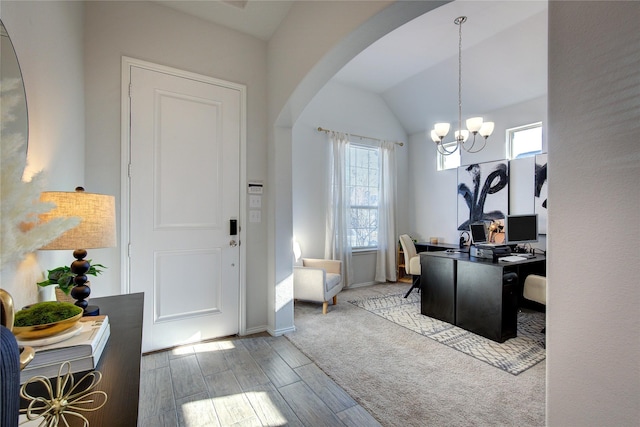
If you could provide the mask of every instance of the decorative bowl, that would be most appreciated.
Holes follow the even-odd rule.
[[[79,310],[77,314],[73,314],[69,317],[56,321],[48,323],[38,324],[27,326],[16,326],[15,323],[12,331],[15,336],[21,340],[39,339],[51,336],[62,332],[76,325],[83,315],[83,310],[77,307]],[[55,303],[58,304],[66,304],[68,303]],[[29,308],[20,311],[28,310]]]

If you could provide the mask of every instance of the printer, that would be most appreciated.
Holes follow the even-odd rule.
[[[496,262],[498,258],[511,255],[511,250],[509,246],[500,244],[473,244],[470,249],[470,256],[473,257],[490,259]]]
[[[471,223],[469,226],[473,244],[470,249],[470,256],[472,257],[490,259],[497,263],[498,258],[511,255],[511,250],[509,246],[503,244],[489,243],[487,238],[488,232],[485,222]]]

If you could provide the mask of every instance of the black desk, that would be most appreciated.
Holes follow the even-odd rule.
[[[422,252],[443,251],[450,249],[458,249],[460,244],[440,243],[418,242],[414,244],[418,253]]]
[[[470,257],[468,253],[421,252],[421,313],[452,324],[498,342],[502,342],[517,335],[517,311],[522,294],[524,280],[528,274],[546,275],[546,258],[542,256],[511,263],[499,262],[480,258]],[[517,280],[504,281],[506,273],[516,273]]]
[[[144,293],[131,294],[106,297],[91,298],[91,304],[99,306],[101,314],[108,315],[111,329],[110,336],[96,369],[102,373],[102,380],[96,389],[107,392],[108,399],[104,407],[94,412],[82,412],[89,421],[91,426],[137,427],[140,378],[141,346]],[[77,417],[66,417],[71,426],[82,425]],[[76,381],[81,379],[84,373],[74,374]]]

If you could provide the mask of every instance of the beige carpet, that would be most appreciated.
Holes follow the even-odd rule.
[[[545,346],[545,335],[541,332],[545,325],[545,313],[529,311],[518,313],[517,327],[518,331],[517,336],[500,343],[491,340],[448,323],[421,314],[420,304],[421,302],[420,293],[413,292],[405,298],[403,293],[352,300],[348,302],[415,332],[428,337],[486,363],[515,375],[519,374],[545,359],[546,355]]]
[[[545,361],[541,362],[517,376],[507,373],[348,303],[348,300],[394,294],[408,290],[408,284],[386,284],[346,290],[338,295],[338,306],[330,306],[328,315],[322,315],[321,304],[296,302],[295,311],[296,332],[287,334],[287,338],[302,351],[385,426],[544,426],[545,378]]]

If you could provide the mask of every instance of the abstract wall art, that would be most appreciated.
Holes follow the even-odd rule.
[[[471,223],[482,221],[493,221],[505,218],[508,212],[509,194],[509,171],[508,162],[505,160],[458,167],[458,185],[457,190],[458,210],[458,231],[468,230]]]
[[[539,234],[547,234],[548,200],[547,202],[548,187],[547,178],[547,154],[540,154],[535,156],[535,178],[534,205],[535,213],[538,214],[538,230]]]

